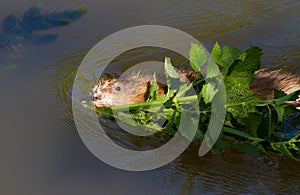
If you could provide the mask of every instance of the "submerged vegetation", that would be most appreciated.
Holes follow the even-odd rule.
[[[100,109],[95,110],[101,114],[111,114],[111,110],[115,110],[113,117],[131,126],[140,126],[149,130],[165,132],[173,136],[180,125],[181,113],[184,111],[190,112],[189,123],[198,124],[198,128],[193,140],[202,140],[207,130],[212,112],[212,101],[218,101],[219,96],[215,95],[221,92],[217,86],[219,82],[219,73],[224,80],[226,95],[220,96],[226,99],[226,116],[222,130],[221,137],[214,146],[213,152],[218,152],[223,151],[228,147],[233,147],[259,156],[259,152],[277,154],[283,154],[296,160],[300,160],[300,132],[292,125],[294,120],[299,120],[300,114],[298,108],[284,103],[287,101],[295,101],[298,97],[298,91],[286,95],[283,91],[275,90],[273,99],[263,100],[250,90],[250,84],[253,79],[253,73],[260,68],[260,61],[262,54],[262,48],[252,46],[244,51],[231,46],[224,46],[222,49],[217,42],[211,53],[214,60],[221,68],[221,73],[219,70],[199,45],[193,44],[190,51],[190,63],[193,70],[199,72],[204,68],[204,64],[208,64],[205,69],[206,73],[206,77],[198,77],[188,85],[183,85],[179,87],[171,86],[175,79],[180,79],[168,57],[165,61],[165,72],[168,86],[168,90],[166,94],[162,96],[158,96],[158,89],[154,74],[153,76],[154,80],[150,88],[149,96],[146,102],[128,105],[114,106],[110,108]],[[194,104],[189,104],[194,101],[199,102],[200,120],[196,120],[192,117],[195,113],[193,108]],[[189,129],[185,127],[184,131],[180,131],[181,135],[189,139]],[[197,95],[190,95],[187,92],[193,87]],[[83,102],[83,106],[95,109],[86,102]],[[125,111],[129,107],[130,113]]]

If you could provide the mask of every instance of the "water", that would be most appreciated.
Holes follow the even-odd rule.
[[[118,170],[100,161],[89,152],[76,134],[68,104],[68,98],[59,82],[63,80],[68,81],[67,76],[72,74],[85,54],[97,41],[121,29],[138,25],[150,24],[165,25],[177,28],[194,36],[210,49],[215,40],[222,45],[231,44],[244,49],[251,45],[262,46],[264,50],[263,67],[280,67],[300,74],[299,62],[300,52],[300,18],[298,12],[300,5],[297,1],[232,1],[210,1],[190,0],[186,1],[170,0],[138,1],[107,1],[79,0],[75,1],[40,1],[46,11],[76,9],[85,5],[89,12],[79,20],[63,28],[49,30],[41,33],[58,34],[59,38],[51,44],[42,46],[20,45],[16,48],[1,48],[0,53],[1,116],[0,155],[0,194],[150,194],[156,193],[165,194],[223,194],[227,193],[254,194],[297,194],[299,190],[300,172],[300,164],[284,157],[264,156],[257,158],[235,150],[230,150],[220,156],[209,154],[204,157],[197,157],[198,144],[193,145],[185,153],[170,164],[153,171],[141,172],[131,172]],[[10,14],[21,16],[24,10],[33,5],[36,1],[29,1],[3,0],[0,7],[0,21]]]

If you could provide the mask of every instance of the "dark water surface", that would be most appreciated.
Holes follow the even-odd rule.
[[[1,88],[0,101],[1,114],[0,121],[0,194],[299,194],[300,174],[300,163],[283,157],[265,156],[257,158],[231,149],[220,156],[209,154],[204,157],[197,157],[198,146],[194,145],[172,163],[156,170],[144,172],[131,172],[119,170],[103,163],[90,153],[76,133],[69,108],[68,90],[62,82],[67,82],[78,66],[87,51],[103,38],[121,29],[138,25],[153,24],[174,27],[191,34],[209,48],[217,40],[221,45],[230,44],[244,49],[251,45],[261,46],[264,50],[263,67],[278,67],[292,71],[300,76],[300,24],[300,1],[278,1],[274,0],[256,1],[249,1],[157,0],[150,1],[142,0],[110,0],[92,1],[75,0],[77,1],[40,1],[45,11],[75,9],[85,5],[88,9],[87,14],[77,21],[65,27],[46,31],[44,32],[58,34],[59,38],[51,44],[42,46],[22,45],[0,48],[0,84]],[[37,2],[31,1],[3,0],[0,4],[0,22],[10,13],[20,17],[24,11]]]

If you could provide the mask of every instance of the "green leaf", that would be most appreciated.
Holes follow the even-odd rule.
[[[213,50],[212,48],[211,54],[213,58],[216,62],[218,64],[224,67],[226,66],[225,62],[220,58],[221,56],[221,48],[219,44],[218,43],[217,41],[214,45]]]
[[[163,126],[163,130],[170,135],[174,135],[176,133],[176,129],[173,127],[176,127],[177,123],[177,121],[180,121],[180,113],[175,110],[171,109],[169,109],[169,111],[167,113],[167,117],[166,117],[168,121],[168,122],[164,128]]]
[[[190,64],[193,70],[200,72],[201,68],[207,61],[207,53],[205,49],[201,46],[197,44],[192,43],[191,45],[191,49],[189,55],[190,53]]]
[[[275,104],[274,107],[277,113],[278,119],[277,118],[278,122],[282,122],[283,120],[283,118],[285,110],[284,106],[280,105],[279,106]]]
[[[206,78],[212,78],[217,76],[220,75],[220,71],[219,68],[215,62],[213,58],[210,57],[208,60],[208,63],[206,73]]]
[[[284,105],[284,111],[285,109],[284,114],[285,115],[293,114],[298,112],[300,111],[295,107],[296,106],[291,105]]]
[[[223,127],[224,132],[239,136],[247,139],[251,139],[252,137],[252,136],[244,132],[231,128],[227,127]]]
[[[259,127],[261,123],[263,116],[261,114],[257,113],[249,113],[248,116],[246,123],[246,126],[248,131],[252,136],[257,137],[257,132],[259,129]]]
[[[295,91],[289,94],[284,96],[277,99],[274,99],[275,106],[276,105],[278,106],[284,103],[286,101],[292,100],[296,100],[298,97],[298,95],[299,91]]]
[[[242,124],[245,124],[245,120],[248,116],[248,113],[257,112],[256,107],[255,107],[261,100],[253,93],[248,89],[249,80],[248,78],[234,77],[228,77],[226,78],[225,79],[226,92],[227,100],[227,111],[230,112],[237,121]]]
[[[226,50],[228,54],[226,60],[229,64],[233,61],[231,65],[225,71],[224,69],[225,75],[224,81],[226,88],[227,102],[230,106],[232,104],[238,106],[228,108],[227,112],[228,111],[232,113],[234,118],[241,124],[245,124],[245,120],[250,112],[257,112],[255,107],[260,101],[258,97],[254,93],[249,90],[251,83],[253,79],[253,73],[260,68],[260,58],[262,54],[261,49],[257,47],[251,47],[241,54],[241,51],[228,46]],[[225,49],[223,47],[222,51]],[[230,58],[235,58],[234,60]]]
[[[251,78],[253,77],[253,73],[260,68],[261,61],[262,49],[258,47],[252,47],[252,46],[249,48],[243,53],[238,57],[240,58],[235,58],[234,63],[231,64],[228,71],[227,75],[238,77],[246,77]],[[228,61],[232,61],[232,59],[228,59]],[[238,55],[234,56],[237,57]],[[252,81],[251,79],[250,83]]]
[[[186,83],[185,83],[181,85],[180,86],[176,94],[177,99],[179,97],[183,97],[187,91],[188,92],[193,86],[193,83],[190,83],[189,85]]]
[[[179,76],[177,72],[171,62],[171,59],[167,57],[165,59],[165,71],[167,76],[173,78],[179,78]]]
[[[201,89],[201,94],[205,103],[208,104],[208,103],[212,102],[213,97],[214,97],[217,92],[215,89],[215,86],[211,83],[206,83],[205,85],[204,83],[202,90]]]
[[[182,136],[183,136],[190,141],[192,141],[195,136],[196,132],[197,133],[196,129],[191,129],[191,126],[194,127],[196,126],[197,127],[199,122],[194,119],[192,111],[187,113],[181,116],[180,125],[180,132]],[[197,136],[199,136],[198,134]]]
[[[289,157],[295,160],[300,161],[300,134],[297,135],[288,141],[286,142],[279,142],[271,143],[272,148],[277,151],[278,151],[283,154],[284,154]]]
[[[211,54],[214,58],[216,58],[220,57],[221,53],[221,48],[219,44],[217,43],[219,42],[216,42],[213,47]]]
[[[283,97],[287,95],[286,93],[280,90],[275,89],[274,92],[274,99],[277,99]]]
[[[149,96],[147,102],[149,102],[151,100],[156,100],[158,97],[158,87],[156,79],[156,77],[155,72],[153,76],[153,81],[149,90]]]
[[[211,149],[211,152],[216,155],[220,155],[225,152],[225,151],[228,147],[228,144],[226,142],[222,141],[223,140],[219,138],[216,142]]]
[[[234,47],[230,46],[225,46],[222,48],[222,52],[220,58],[220,60],[224,63],[219,65],[222,65],[224,67],[228,67],[232,65],[234,61],[240,58],[240,57],[243,53],[243,51]]]
[[[181,85],[180,82],[179,75],[171,63],[171,62],[170,58],[165,58],[165,63],[164,68],[165,66],[165,71],[167,82],[168,89],[167,93],[167,97],[170,97],[170,95],[175,93]]]

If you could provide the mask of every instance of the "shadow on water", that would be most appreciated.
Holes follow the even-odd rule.
[[[77,10],[66,10],[61,12],[43,13],[42,11],[42,7],[39,3],[31,7],[19,18],[12,14],[5,17],[2,23],[2,30],[0,33],[0,75],[2,71],[10,71],[16,68],[20,64],[12,63],[18,61],[16,58],[18,57],[17,53],[24,48],[28,49],[28,47],[34,46],[38,46],[50,44],[58,38],[58,34],[42,34],[38,32],[55,28],[59,28],[67,25],[82,17],[87,11],[85,7],[82,7]]]

